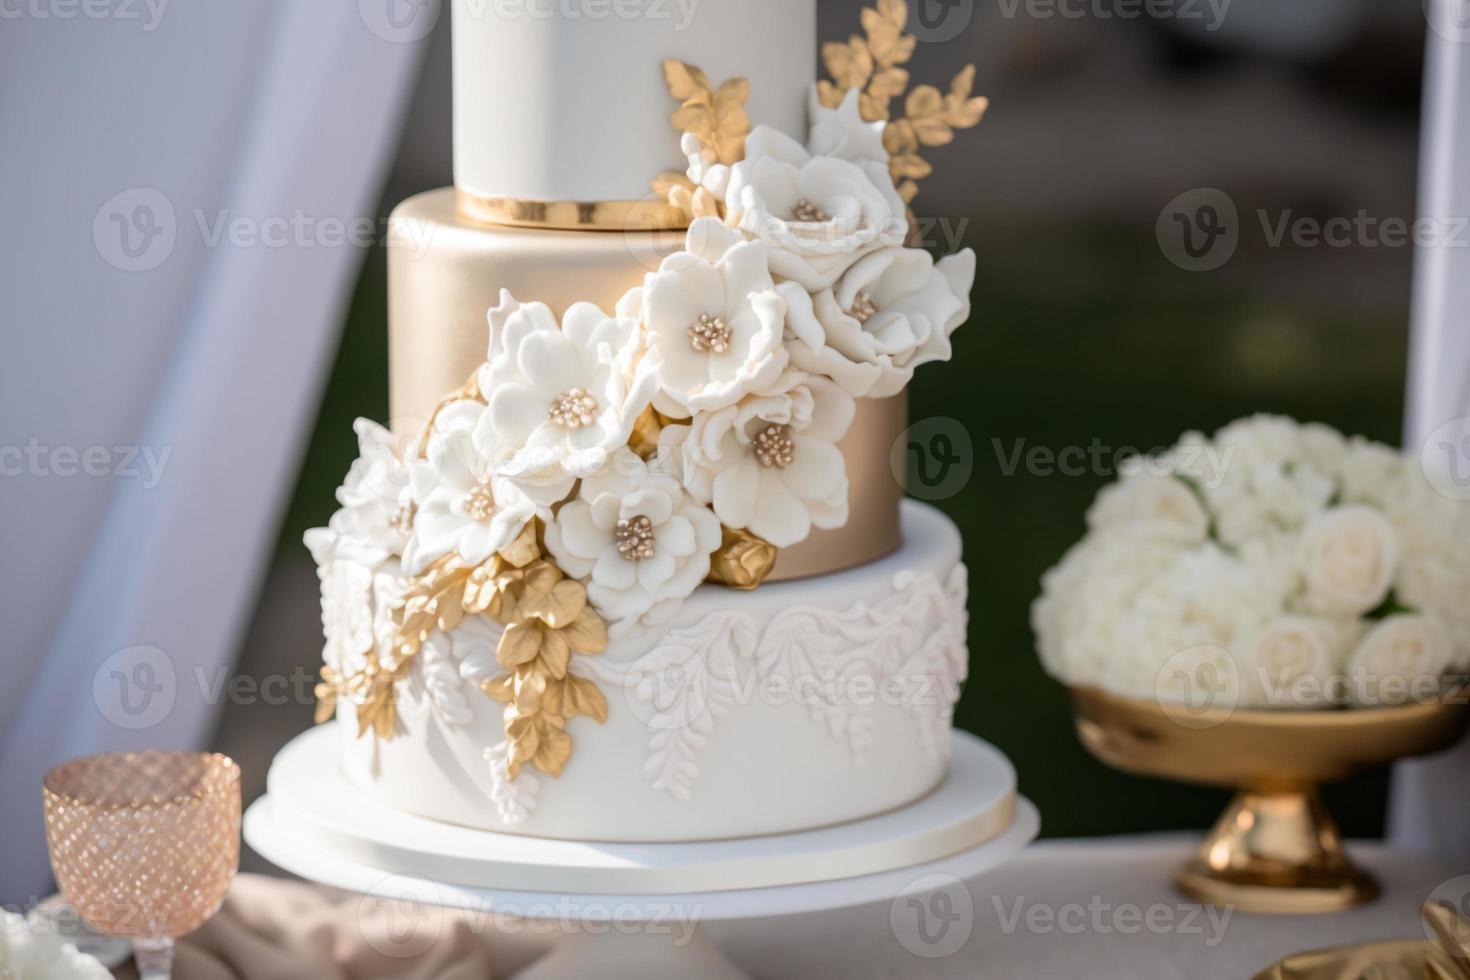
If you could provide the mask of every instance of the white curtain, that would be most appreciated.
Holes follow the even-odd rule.
[[[50,877],[41,832],[40,777],[51,764],[79,754],[139,746],[196,747],[207,739],[220,700],[212,682],[231,663],[299,458],[363,252],[424,48],[424,37],[440,14],[436,0],[251,0],[247,1],[5,4],[0,11],[0,549],[0,903],[42,895]]]
[[[1470,25],[1463,0],[1427,0],[1426,9],[1428,24],[1420,170],[1420,217],[1440,221],[1452,245],[1420,247],[1416,256],[1412,338],[1405,446],[1416,451],[1445,426],[1470,416],[1470,253],[1462,223],[1470,213],[1470,49]],[[1404,848],[1440,855],[1461,869],[1470,866],[1470,740],[1440,758],[1400,764],[1395,772],[1389,830],[1394,843]],[[1457,452],[1460,467],[1470,464],[1469,427],[1451,431],[1456,440],[1436,439],[1432,452]]]

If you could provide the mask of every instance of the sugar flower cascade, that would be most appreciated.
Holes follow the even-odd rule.
[[[505,743],[486,747],[488,762],[510,783],[527,767],[559,776],[572,753],[571,718],[607,719],[608,703],[592,679],[571,669],[575,657],[596,657],[614,640],[666,622],[703,582],[753,589],[770,572],[779,550],[848,520],[848,475],[838,444],[854,419],[855,399],[898,395],[921,364],[950,357],[952,332],[968,318],[976,260],[969,250],[939,259],[909,245],[913,180],[929,172],[915,151],[979,121],[985,102],[968,94],[974,70],[963,72],[948,94],[920,85],[906,99],[907,118],[889,121],[889,101],[906,87],[913,39],[902,32],[907,7],[899,0],[884,0],[862,17],[867,36],[824,49],[833,80],[813,88],[808,141],[748,121],[744,110],[750,85],[738,78],[716,86],[696,67],[671,60],[664,67],[689,168],[657,177],[653,186],[688,222],[684,246],[629,288],[612,311],[577,302],[559,318],[541,302],[504,293],[487,317],[486,357],[472,378],[443,401],[418,439],[400,446],[372,422],[359,422],[361,456],[338,495],[342,510],[306,538],[319,565],[328,655],[318,693],[323,721],[350,702],[361,734],[395,736],[399,697],[445,699],[459,685],[435,681],[447,669],[504,706]],[[446,718],[466,709],[450,702]]]

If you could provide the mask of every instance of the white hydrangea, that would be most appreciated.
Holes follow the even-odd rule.
[[[32,924],[19,914],[0,909],[0,978],[19,980],[111,980],[112,974],[95,958],[80,952],[54,932],[39,925]]]

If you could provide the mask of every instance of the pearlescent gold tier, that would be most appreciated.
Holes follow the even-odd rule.
[[[451,187],[414,196],[395,209],[389,226],[390,428],[403,436],[418,432],[443,396],[461,386],[487,355],[486,313],[506,288],[523,301],[543,301],[559,315],[575,301],[590,301],[611,312],[620,297],[683,241],[682,231],[581,232],[502,227],[477,223],[462,214]],[[871,561],[896,551],[900,545],[899,506],[902,488],[890,468],[890,449],[907,425],[906,395],[880,400],[859,399],[853,427],[841,442],[850,483],[850,518],[844,529],[814,532],[805,542],[781,552],[770,581],[823,574]]]

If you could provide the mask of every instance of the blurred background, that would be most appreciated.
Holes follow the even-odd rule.
[[[1045,835],[1085,835],[1208,826],[1223,807],[1224,793],[1129,777],[1108,769],[1081,751],[1062,688],[1041,673],[1027,616],[1041,575],[1083,531],[1083,513],[1121,453],[1167,446],[1186,428],[1213,429],[1247,412],[1282,412],[1394,443],[1401,438],[1413,249],[1406,244],[1274,245],[1279,223],[1357,216],[1413,221],[1424,17],[1415,2],[1232,0],[1224,9],[1180,2],[1172,16],[1147,17],[1138,5],[1100,0],[991,1],[939,7],[941,28],[912,59],[915,81],[943,86],[966,62],[977,64],[976,91],[992,99],[981,126],[930,152],[936,173],[923,182],[915,212],[939,223],[931,238],[946,251],[953,233],[980,256],[972,322],[958,334],[954,361],[929,367],[911,392],[913,420],[954,419],[968,439],[969,478],[956,493],[948,480],[940,497],[913,486],[959,522],[971,575],[971,675],[956,722],[997,744],[1017,764],[1022,790],[1041,807]],[[319,633],[315,572],[300,536],[336,509],[332,494],[356,453],[354,417],[387,418],[385,258],[380,247],[367,253],[274,559],[241,652],[240,671],[258,675],[318,661]],[[449,39],[442,23],[433,38],[382,203],[384,213],[405,196],[451,183]],[[1178,196],[1204,187],[1223,192],[1239,212],[1239,241],[1228,261],[1211,271],[1188,271],[1171,261],[1176,246],[1155,233],[1161,216]],[[261,782],[273,752],[310,720],[310,709],[244,705],[229,708],[215,740]],[[1329,802],[1350,836],[1378,836],[1383,830],[1386,776],[1329,787]],[[839,40],[858,29],[859,0],[822,0],[818,37]],[[1078,446],[1103,465],[1065,466],[1055,455]]]
[[[1256,411],[1282,412],[1397,444],[1403,427],[1416,206],[1425,15],[1415,0],[916,0],[914,80],[942,86],[967,62],[992,107],[980,127],[925,155],[935,165],[914,206],[937,250],[971,246],[979,256],[972,322],[957,335],[954,361],[929,367],[911,392],[913,420],[952,437],[960,458],[942,487],[911,484],[961,525],[971,577],[971,676],[956,721],[1002,748],[1053,837],[1206,827],[1222,809],[1224,794],[1125,776],[1103,767],[1078,747],[1063,690],[1040,671],[1028,620],[1040,576],[1082,534],[1084,510],[1123,457]],[[43,0],[0,22],[0,223],[0,295],[19,298],[0,319],[0,447],[27,445],[37,431],[62,444],[172,446],[166,508],[145,506],[107,481],[1,480],[0,565],[10,649],[0,648],[0,723],[13,726],[0,758],[0,778],[34,786],[47,763],[93,743],[101,695],[76,677],[104,677],[105,658],[134,643],[154,644],[179,663],[225,664],[196,686],[280,676],[308,694],[321,654],[318,582],[301,535],[335,510],[333,494],[357,452],[354,418],[387,419],[386,253],[381,241],[304,250],[211,244],[215,208],[256,216],[309,201],[316,214],[382,219],[403,197],[452,183],[449,17],[426,20],[411,57],[369,17],[370,2],[179,5],[151,26],[47,19]],[[248,799],[261,793],[270,758],[312,719],[308,696],[180,700],[167,741],[208,740],[243,763]],[[151,255],[108,252],[103,218],[125,216],[141,234],[170,202],[209,220],[167,238],[165,275],[145,275]],[[1382,776],[1327,788],[1328,803],[1350,837],[1383,833],[1387,778]],[[840,40],[859,29],[860,0],[821,0],[819,38]],[[190,528],[205,528],[236,561],[156,565],[157,555],[188,553]],[[35,828],[34,798],[0,794],[0,826]],[[195,490],[192,465],[238,458],[234,478]],[[109,185],[79,187],[81,161],[105,161]],[[260,523],[279,522],[273,550],[252,543]],[[45,874],[44,854],[29,854],[29,881]],[[163,527],[133,516],[161,511],[178,520]],[[135,70],[145,58],[163,83]]]

